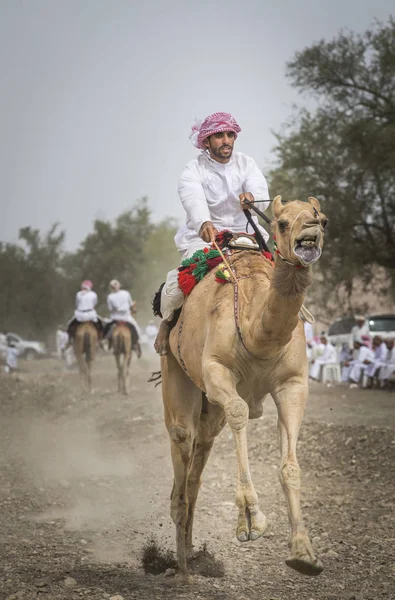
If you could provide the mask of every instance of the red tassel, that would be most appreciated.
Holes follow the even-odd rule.
[[[207,260],[207,264],[209,271],[213,269],[219,264],[222,262],[222,258],[223,257],[220,256],[210,259]]]
[[[220,284],[224,284],[229,282],[229,280],[220,278],[219,277],[215,277],[215,281]]]
[[[185,295],[189,295],[195,286],[197,282],[195,277],[190,273],[183,271],[185,272],[179,272],[178,277],[178,283],[180,288],[183,292]]]

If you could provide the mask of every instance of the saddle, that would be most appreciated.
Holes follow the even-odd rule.
[[[259,251],[260,247],[257,241],[255,236],[247,233],[234,233],[228,230],[222,230],[216,237],[216,242],[220,249],[224,250],[228,249],[232,254],[232,251],[237,249],[244,250],[252,250]]]
[[[184,260],[179,268],[178,280],[180,288],[185,295],[189,295],[197,283],[203,279],[206,274],[222,264],[223,258],[213,245],[198,251],[194,253],[192,257]],[[263,256],[273,262],[273,257],[271,253],[262,249],[262,245],[258,243],[255,235],[244,233],[235,233],[228,230],[223,230],[217,234],[215,242],[225,256],[230,256],[234,253],[247,250],[257,252],[262,252]],[[160,309],[161,295],[162,289],[165,284],[163,283],[155,295],[152,303],[154,316],[162,317]],[[175,314],[172,323],[176,323],[180,312],[180,308]],[[219,271],[219,277],[215,278],[219,284],[224,282]]]

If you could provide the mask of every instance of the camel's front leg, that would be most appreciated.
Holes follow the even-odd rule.
[[[322,572],[323,566],[314,553],[302,516],[300,502],[300,469],[296,455],[296,448],[298,436],[308,392],[307,385],[302,382],[292,381],[285,384],[273,394],[278,411],[278,424],[280,441],[281,461],[279,476],[287,501],[288,515],[291,529],[289,541],[290,557],[286,560],[286,564],[304,574],[311,575],[317,575]]]
[[[255,540],[262,535],[267,526],[267,518],[260,510],[258,503],[258,497],[252,482],[249,468],[246,426],[247,426],[249,409],[247,404],[238,394],[236,388],[236,379],[234,375],[229,369],[214,361],[204,361],[203,374],[207,396],[210,402],[222,406],[227,421],[232,431],[235,440],[238,468],[238,474],[236,496],[236,503],[239,509],[238,524],[236,534],[238,540],[242,542],[250,540]]]

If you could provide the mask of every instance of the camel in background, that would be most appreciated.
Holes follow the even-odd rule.
[[[88,320],[87,322],[79,323],[76,328],[73,345],[76,358],[78,364],[84,390],[91,392],[92,390],[92,380],[91,375],[92,363],[95,359],[96,345],[98,341],[98,332],[95,324]]]
[[[170,438],[174,477],[171,499],[171,515],[176,527],[177,555],[181,576],[188,574],[187,559],[192,551],[192,527],[201,475],[216,437],[227,422],[232,430],[235,443],[238,467],[236,501],[238,509],[237,537],[242,543],[261,537],[267,526],[267,519],[260,508],[249,469],[246,425],[249,418],[257,418],[262,415],[264,398],[270,393],[277,407],[281,457],[279,476],[287,501],[290,529],[288,566],[308,575],[318,575],[323,568],[312,547],[302,516],[300,502],[300,470],[296,455],[296,445],[308,392],[308,368],[304,328],[299,316],[305,291],[312,281],[311,267],[321,256],[326,218],[320,211],[318,199],[309,198],[308,202],[292,201],[283,206],[279,195],[273,202],[274,221],[272,227],[277,246],[274,264],[257,251],[239,251],[228,258],[238,283],[217,284],[214,270],[200,282],[186,299],[177,324],[170,334],[170,352],[161,358],[162,381],[165,421]]]
[[[112,343],[118,374],[118,392],[127,395],[128,380],[132,351],[132,336],[128,324],[119,321],[115,326],[112,332]]]

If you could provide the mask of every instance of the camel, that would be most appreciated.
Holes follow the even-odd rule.
[[[92,363],[95,357],[96,346],[98,339],[98,332],[96,326],[90,321],[79,323],[76,328],[74,338],[74,350],[82,380],[82,384],[84,389],[90,392],[92,388],[91,371]]]
[[[112,344],[118,372],[118,392],[127,395],[128,374],[132,353],[132,337],[130,329],[126,323],[118,322],[114,328],[112,334]]]
[[[308,367],[303,323],[299,317],[305,291],[312,281],[311,265],[319,259],[323,245],[323,235],[327,220],[317,199],[309,198],[307,203],[297,200],[282,204],[281,196],[277,196],[272,204],[274,217],[272,228],[277,247],[274,265],[258,251],[241,251],[227,258],[239,283],[217,284],[213,270],[200,282],[186,299],[177,323],[170,335],[170,352],[161,358],[162,381],[165,422],[169,434],[174,475],[174,482],[171,498],[171,516],[175,524],[179,577],[188,578],[187,560],[192,554],[192,528],[201,475],[210,453],[214,439],[228,422],[235,441],[238,469],[236,493],[238,516],[236,535],[240,542],[254,541],[263,535],[269,523],[260,508],[249,469],[246,427],[248,420],[262,416],[264,398],[270,393],[277,407],[281,460],[279,476],[286,499],[290,526],[288,566],[306,575],[318,575],[323,568],[312,547],[302,516],[300,502],[300,471],[296,454],[296,446],[308,393]]]

